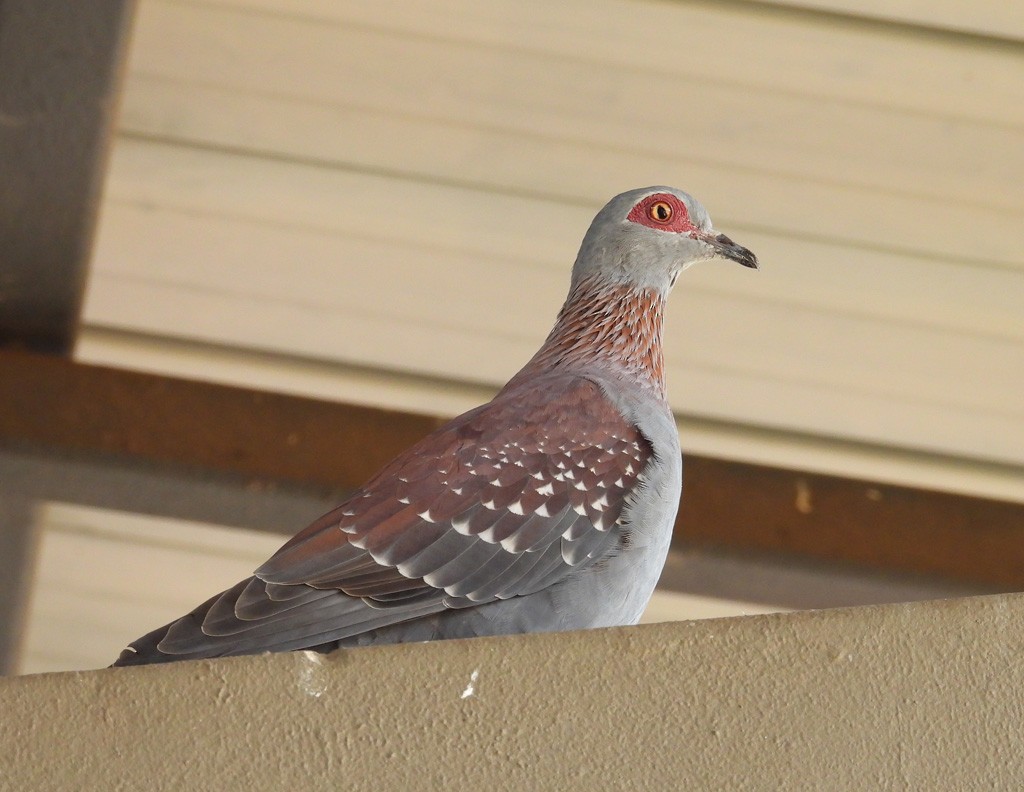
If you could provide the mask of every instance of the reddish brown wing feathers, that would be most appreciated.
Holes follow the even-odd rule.
[[[653,454],[649,444],[636,428],[628,424],[590,380],[563,375],[546,377],[504,390],[495,400],[451,422],[396,459],[350,499],[290,540],[253,577],[200,605],[192,613],[135,641],[116,661],[121,665],[315,646],[442,611],[540,591],[613,549],[623,506],[642,483],[641,474]]]
[[[296,536],[255,573],[269,584],[299,584],[340,590],[380,608],[433,594],[451,608],[530,592],[608,550],[613,528],[652,453],[647,440],[617,412],[592,381],[561,375],[501,394],[496,400],[455,420],[401,455],[345,503]]]

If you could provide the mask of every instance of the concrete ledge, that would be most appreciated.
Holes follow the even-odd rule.
[[[1024,594],[545,635],[362,649],[321,656],[303,653],[0,679],[0,788],[15,790],[100,789],[148,790],[617,789],[1024,789]]]

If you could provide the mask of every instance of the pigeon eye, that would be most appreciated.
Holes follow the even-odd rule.
[[[671,220],[673,212],[672,208],[666,201],[659,201],[654,203],[649,207],[648,214],[649,218],[655,222],[662,224],[667,224]]]

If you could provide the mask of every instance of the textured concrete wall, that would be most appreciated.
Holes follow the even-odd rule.
[[[0,787],[9,790],[506,789],[850,789],[1024,789],[1024,595],[767,616],[587,632],[354,650],[324,657],[304,653],[3,679],[0,686]]]

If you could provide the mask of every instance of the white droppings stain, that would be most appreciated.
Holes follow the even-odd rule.
[[[802,514],[809,514],[813,512],[812,494],[810,486],[806,479],[799,477],[796,481],[796,492],[795,507],[798,512]]]
[[[323,656],[318,652],[306,650],[302,652],[307,662],[301,669],[299,675],[299,688],[307,695],[314,698],[320,698],[326,691],[327,685],[318,669],[322,666]]]
[[[475,685],[479,677],[479,669],[475,669],[471,674],[469,683],[459,697],[464,700],[475,695]]]

